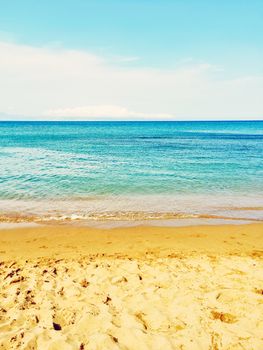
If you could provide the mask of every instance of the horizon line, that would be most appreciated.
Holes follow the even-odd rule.
[[[152,119],[146,120],[111,120],[106,119],[100,120],[82,120],[84,119],[76,120],[71,119],[67,120],[50,120],[40,119],[36,120],[32,119],[16,119],[12,120],[8,119],[9,120],[0,120],[0,124],[2,122],[49,122],[80,122],[263,122],[263,119],[192,119],[164,120],[156,120]]]

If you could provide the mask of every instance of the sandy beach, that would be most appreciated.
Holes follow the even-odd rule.
[[[107,229],[99,229],[84,227],[49,226],[0,230],[0,349],[92,349],[158,350],[181,349],[207,349],[211,350],[228,349],[263,349],[263,224],[250,224],[248,225],[181,227],[138,227]]]

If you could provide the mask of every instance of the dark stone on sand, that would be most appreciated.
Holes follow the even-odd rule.
[[[53,326],[54,330],[59,331],[62,329],[60,325],[54,322],[53,321]]]

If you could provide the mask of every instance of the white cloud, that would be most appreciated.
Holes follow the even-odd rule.
[[[174,119],[174,116],[169,114],[158,114],[154,113],[150,114],[131,111],[124,107],[113,105],[90,105],[92,106],[87,106],[68,108],[61,108],[48,110],[48,111],[42,115],[45,119],[49,117],[53,118],[62,119],[74,119],[78,118],[79,119],[102,120],[106,119],[121,120],[135,120],[148,119],[163,120]]]
[[[155,69],[135,68],[112,65],[104,58],[82,51],[53,48],[41,48],[4,42],[0,42],[0,113],[7,114],[22,115],[28,118],[76,118],[151,119],[167,119],[173,116],[177,119],[258,119],[263,118],[263,77],[241,76],[234,79],[227,78],[225,72],[209,64],[183,65],[176,69]]]

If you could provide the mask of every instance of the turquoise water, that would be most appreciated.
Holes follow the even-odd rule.
[[[263,121],[249,121],[245,122],[0,122],[0,212],[1,216],[35,215],[64,217],[68,215],[72,218],[102,216],[106,213],[117,216],[121,212],[137,213],[137,217],[149,213],[200,214],[226,215],[221,211],[231,208],[240,215],[239,209],[243,207],[242,218],[245,214],[253,218],[261,218],[263,203]]]

